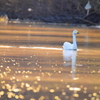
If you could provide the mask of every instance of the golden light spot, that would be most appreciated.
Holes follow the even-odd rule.
[[[32,100],[36,100],[33,98],[29,99]]]
[[[38,76],[36,77],[37,81],[40,81],[40,79],[41,81],[40,76]]]
[[[29,57],[32,58],[32,56]]]
[[[1,96],[4,95],[4,91],[0,91],[0,94]]]
[[[0,74],[0,77],[3,78],[4,77],[3,74]]]
[[[11,86],[8,84],[6,84],[6,87],[7,89],[11,89]]]
[[[61,79],[61,82],[63,82],[63,79]]]
[[[69,72],[72,73],[72,71]]]
[[[78,78],[73,78],[73,80],[78,80],[80,78],[76,77]]]
[[[83,90],[83,93],[87,93],[86,89],[84,92]]]
[[[17,82],[21,80],[17,79],[16,79]]]
[[[56,91],[54,89],[50,89],[51,94],[52,93]]]
[[[87,90],[87,87],[84,87],[84,90]]]
[[[100,70],[97,72],[100,73]]]
[[[54,99],[58,100],[62,100],[57,96],[55,96]]]
[[[16,97],[14,98],[19,99],[19,96],[17,95],[14,96]]]
[[[61,73],[61,71],[58,71],[58,73]]]
[[[70,88],[70,85],[65,86],[68,88]]]
[[[12,90],[15,92],[18,92],[22,90],[20,89],[16,89],[18,88]]]
[[[96,100],[100,100],[99,96],[98,98],[97,96]]]
[[[94,89],[98,89],[97,85],[96,87],[95,85]]]
[[[29,91],[34,89],[32,87],[28,87],[27,90]]]
[[[28,78],[30,76],[27,75],[24,77]]]
[[[5,86],[2,86],[2,89],[5,89]]]
[[[31,86],[27,83],[26,82],[26,87],[30,87]]]
[[[18,73],[21,73],[21,71],[18,71]]]
[[[70,87],[69,90],[74,91],[80,91],[82,89],[75,87]]]
[[[62,92],[62,95],[66,95],[66,92]]]
[[[12,96],[10,95],[8,95],[8,98],[12,98]]]
[[[59,90],[59,87],[56,87],[57,90]]]
[[[84,100],[88,100],[86,97]]]
[[[91,100],[95,100],[95,97],[92,97]]]
[[[11,98],[15,96],[16,95],[12,92],[7,92],[8,98]]]
[[[2,68],[3,66],[2,64],[0,67]]]
[[[24,99],[24,96],[23,95],[19,95],[20,100],[21,99]]]
[[[5,81],[1,81],[1,83],[5,83]]]
[[[72,95],[75,97],[79,97],[79,94],[76,93]]]
[[[34,84],[38,84],[37,80],[36,82],[35,80]]]
[[[12,78],[13,79],[15,79],[14,75]]]
[[[90,97],[92,97],[92,94],[87,95]]]
[[[93,96],[97,96],[97,93],[93,93]]]
[[[45,87],[45,90],[48,90],[48,87]]]
[[[7,73],[5,72],[2,73],[6,76],[7,76]]]
[[[51,73],[48,73],[48,76],[51,76]]]
[[[38,99],[40,100],[44,100],[45,98],[46,97],[42,96]]]

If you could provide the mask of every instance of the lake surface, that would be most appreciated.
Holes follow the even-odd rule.
[[[85,27],[72,27],[60,25],[23,25],[13,24],[10,24],[6,25],[0,25],[0,100],[100,100],[100,29]],[[81,33],[77,35],[78,51],[64,50],[62,48],[63,43],[66,41],[72,42],[72,32],[75,28],[76,29]]]

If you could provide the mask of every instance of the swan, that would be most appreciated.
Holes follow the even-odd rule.
[[[76,30],[75,30],[72,32],[73,36],[73,44],[72,44],[69,42],[64,42],[63,47],[64,50],[77,50],[77,45],[76,38],[76,34],[81,34]]]

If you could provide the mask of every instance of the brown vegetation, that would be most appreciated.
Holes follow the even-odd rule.
[[[54,22],[71,22],[71,23],[75,21],[79,18],[83,18],[86,14],[86,10],[84,8],[88,0],[0,0],[0,12],[4,12],[7,13],[8,17],[11,19],[19,18],[22,19],[29,19],[37,21]],[[100,0],[90,0],[90,1],[92,8],[90,11],[90,13],[97,12],[95,13],[100,13]]]

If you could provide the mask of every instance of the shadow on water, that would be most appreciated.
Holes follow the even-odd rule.
[[[100,51],[98,45],[99,42],[100,44],[100,37],[99,33],[100,31],[95,29],[93,30],[90,29],[88,33],[88,38],[86,37],[87,35],[82,28],[79,28],[80,31],[84,33],[77,37],[78,43],[78,47],[82,49],[80,49],[76,51],[63,50],[61,47],[63,43],[66,39],[71,42],[71,37],[70,33],[72,32],[73,28],[71,28],[65,29],[67,28],[48,27],[32,26],[27,28],[27,26],[9,26],[9,25],[5,27],[0,27],[0,34],[1,32],[0,39],[1,43],[0,44],[0,100],[100,100],[100,79],[99,81],[100,75]],[[96,47],[98,48],[94,48],[94,46]]]

